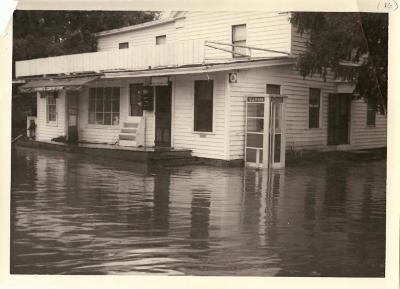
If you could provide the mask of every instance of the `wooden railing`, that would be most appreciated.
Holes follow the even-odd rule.
[[[35,59],[16,62],[16,77],[43,75],[64,74],[90,72],[96,72],[117,70],[141,70],[165,67],[177,67],[185,65],[193,65],[215,60],[224,61],[232,61],[232,50],[235,45],[212,41],[196,40],[190,40],[161,45],[143,46],[138,46],[126,49],[77,54]],[[247,46],[245,48],[250,53],[242,56],[254,57],[272,57],[285,55],[289,53],[266,49]],[[252,50],[256,50],[259,54],[255,55],[250,54]],[[230,45],[228,49],[222,48]]]
[[[111,70],[138,70],[161,67],[169,67],[198,64],[202,63],[204,59],[204,41],[200,40],[194,40],[192,41],[185,41],[162,45],[144,46],[139,46],[126,49],[68,55],[20,61],[16,61],[16,77],[56,74],[62,74]]]

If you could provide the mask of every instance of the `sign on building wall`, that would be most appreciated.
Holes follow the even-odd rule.
[[[151,86],[168,86],[169,84],[169,77],[167,76],[162,76],[160,77],[151,77]]]

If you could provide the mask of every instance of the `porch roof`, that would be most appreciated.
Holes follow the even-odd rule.
[[[64,78],[56,78],[46,79],[32,80],[21,86],[19,88],[21,92],[49,91],[59,90],[64,89],[72,89],[72,90],[81,88],[81,86],[85,85],[99,78],[101,76],[97,75],[95,76],[72,77]]]
[[[291,56],[285,56],[283,57],[275,57],[267,59],[266,58],[255,60],[249,60],[227,63],[212,63],[196,65],[176,67],[172,68],[170,67],[166,68],[131,71],[112,71],[108,72],[104,71],[102,78],[133,78],[157,76],[168,76],[192,74],[207,73],[243,69],[287,65],[291,65],[296,62],[296,58]]]

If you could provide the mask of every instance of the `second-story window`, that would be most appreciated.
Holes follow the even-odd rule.
[[[156,45],[161,45],[166,44],[166,35],[159,35],[161,36],[156,36]]]
[[[119,49],[125,49],[129,48],[129,43],[127,42],[122,42],[124,43],[119,43]]]
[[[246,46],[246,24],[242,24],[240,25],[233,25],[232,28],[232,44],[235,45]],[[233,57],[244,57],[242,56],[247,54],[246,53],[247,49],[242,47],[233,47]],[[241,54],[236,54],[239,53]]]

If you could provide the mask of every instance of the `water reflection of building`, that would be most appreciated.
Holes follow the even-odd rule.
[[[153,207],[153,227],[156,231],[158,235],[167,236],[169,232],[169,207],[170,199],[169,201],[170,189],[170,183],[171,175],[169,169],[165,169],[160,171],[154,179]]]

